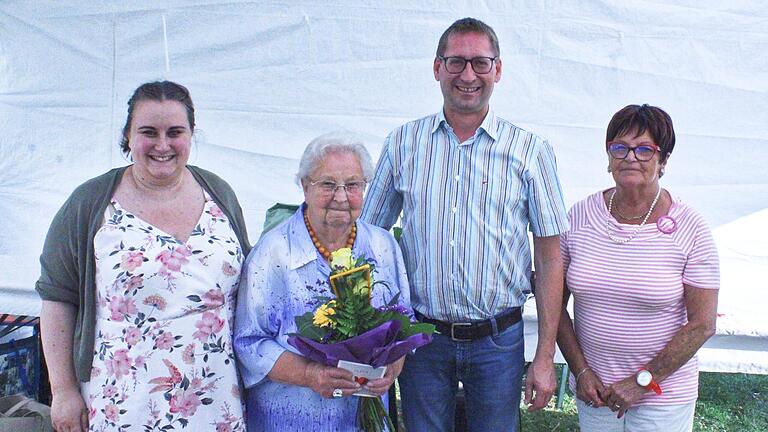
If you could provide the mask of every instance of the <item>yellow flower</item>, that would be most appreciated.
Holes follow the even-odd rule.
[[[335,270],[340,268],[344,270],[348,270],[352,268],[354,264],[354,261],[352,255],[352,250],[349,248],[340,248],[332,253],[331,268]]]
[[[335,302],[336,301],[332,300],[320,306],[315,312],[313,318],[313,324],[314,324],[320,327],[327,327],[332,325],[333,323],[328,317],[335,314]]]

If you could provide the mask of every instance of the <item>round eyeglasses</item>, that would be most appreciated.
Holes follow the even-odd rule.
[[[634,153],[635,157],[638,161],[647,161],[653,158],[654,154],[660,149],[654,145],[641,145],[634,147],[630,147],[623,143],[615,143],[608,143],[607,151],[612,158],[619,159],[625,159],[631,150]]]
[[[310,185],[317,186],[324,195],[333,195],[338,188],[343,188],[347,195],[359,195],[364,191],[367,183],[366,181],[352,181],[345,183],[338,183],[328,180],[318,180],[316,181],[310,181]]]
[[[447,72],[454,74],[462,73],[466,67],[467,63],[471,64],[473,71],[478,74],[486,74],[490,72],[494,62],[499,57],[476,57],[469,59],[457,56],[450,56],[446,57],[442,56],[437,56],[441,60]]]

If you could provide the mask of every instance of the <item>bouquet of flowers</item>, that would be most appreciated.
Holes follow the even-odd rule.
[[[422,323],[411,323],[407,309],[398,304],[399,292],[384,307],[374,308],[371,304],[372,289],[376,283],[370,278],[375,264],[364,257],[353,258],[350,248],[342,248],[332,254],[331,273],[329,279],[335,298],[320,297],[320,305],[315,310],[295,318],[298,332],[289,337],[288,342],[310,360],[336,367],[341,362],[354,362],[378,368],[396,361],[414,349],[431,343],[434,325]],[[384,407],[380,397],[359,397],[356,425],[365,432],[384,431],[385,425],[389,431],[394,431],[394,427]],[[356,381],[361,384],[367,382],[366,377],[355,377]]]

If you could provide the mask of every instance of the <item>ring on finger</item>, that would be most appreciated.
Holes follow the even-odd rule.
[[[332,395],[333,398],[342,398],[343,394],[342,390],[337,388],[338,389],[334,389]]]
[[[593,407],[594,406],[594,402],[590,400],[588,401],[587,401],[586,405],[590,407]]]

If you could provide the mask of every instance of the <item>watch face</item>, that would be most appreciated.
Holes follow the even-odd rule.
[[[636,380],[637,384],[643,387],[644,387],[648,386],[651,382],[652,380],[652,376],[650,372],[646,370],[642,370],[637,373]]]

